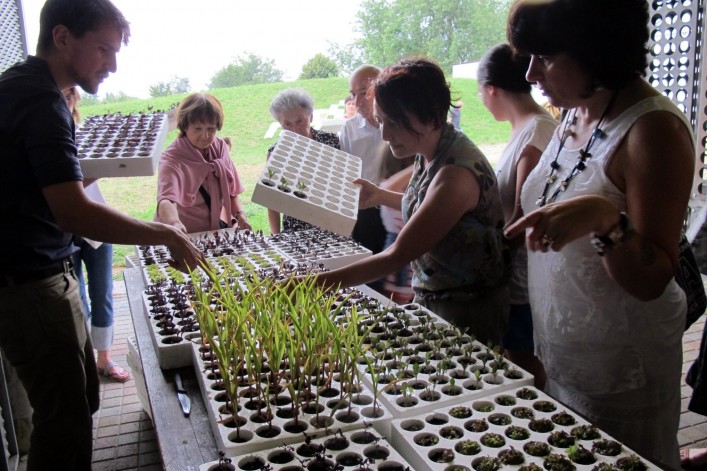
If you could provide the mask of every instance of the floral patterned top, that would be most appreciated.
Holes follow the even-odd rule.
[[[412,178],[402,200],[403,221],[408,221],[422,204],[430,184],[441,168],[447,165],[456,165],[467,169],[475,175],[481,190],[478,204],[474,210],[465,214],[442,240],[431,250],[412,262],[414,273],[412,285],[416,292],[436,292],[461,289],[466,292],[482,294],[505,284],[510,270],[510,262],[503,235],[504,218],[495,173],[483,154],[464,134],[458,131],[450,124],[446,124],[436,155],[425,169],[423,156],[417,155]]]
[[[336,149],[340,149],[339,136],[335,133],[327,131],[323,131],[310,128],[310,132],[313,140],[320,143],[327,145]],[[300,220],[283,214],[283,231],[286,232],[300,231],[315,228],[312,224]],[[268,148],[268,155],[274,150],[275,144]]]

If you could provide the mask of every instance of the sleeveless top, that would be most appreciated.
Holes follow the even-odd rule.
[[[532,146],[543,152],[547,146],[558,124],[550,115],[541,114],[533,117],[526,123],[506,146],[497,165],[496,173],[506,224],[515,211],[516,198],[517,166],[521,153],[526,146]],[[527,284],[527,250],[525,244],[522,244],[512,252],[512,264],[511,277],[509,282],[510,292],[510,303],[518,305],[529,303]]]
[[[417,155],[411,180],[402,199],[402,210],[404,222],[409,221],[424,200],[430,184],[439,171],[446,165],[456,165],[471,171],[477,179],[480,189],[479,202],[474,210],[466,213],[440,242],[431,250],[412,262],[414,275],[412,283],[413,289],[435,292],[459,288],[481,295],[505,284],[509,268],[509,262],[502,232],[504,223],[497,183],[493,170],[483,154],[464,134],[458,131],[450,124],[446,124],[436,154],[426,168],[423,155]]]
[[[667,368],[680,370],[682,333],[684,329],[686,308],[685,295],[673,279],[667,285],[662,295],[655,300],[644,302],[628,294],[608,276],[587,235],[572,242],[558,252],[529,252],[529,293],[532,308],[536,353],[543,363],[550,379],[579,394],[613,394],[638,389],[655,380],[659,385],[653,384],[654,391],[643,397],[634,395],[626,406],[636,410],[653,403],[660,391],[673,386],[660,380],[660,372]],[[664,96],[656,96],[639,101],[605,126],[605,138],[596,140],[585,170],[571,180],[566,191],[559,194],[557,202],[581,195],[601,195],[609,199],[622,211],[626,211],[626,197],[607,177],[605,170],[616,150],[635,121],[644,114],[659,110],[668,111],[681,118],[689,130],[689,124],[684,115]],[[522,200],[525,215],[537,209],[535,202],[541,193],[550,164],[556,155],[560,139],[557,133],[523,187]],[[560,170],[556,185],[575,164],[579,151],[564,148],[559,156]]]

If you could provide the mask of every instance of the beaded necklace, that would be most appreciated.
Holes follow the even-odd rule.
[[[557,176],[560,166],[558,159],[567,139],[572,133],[570,127],[576,125],[576,107],[574,110],[571,118],[566,120],[556,156],[550,164],[550,171],[547,176],[543,192],[537,200],[535,205],[542,207],[554,201],[560,193],[566,190],[571,180],[586,168],[586,162],[592,155],[589,151],[597,139],[603,139],[607,135],[600,127],[605,120],[619,92],[614,92],[601,117],[591,134],[584,149],[580,149],[579,156],[575,165],[566,177],[560,183],[554,191],[548,196],[551,185],[557,180]]]

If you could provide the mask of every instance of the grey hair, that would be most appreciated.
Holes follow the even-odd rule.
[[[282,112],[299,108],[303,108],[308,111],[309,114],[312,114],[314,110],[314,101],[310,94],[303,89],[299,88],[288,88],[278,93],[272,100],[269,111],[273,118],[278,120],[278,115]]]

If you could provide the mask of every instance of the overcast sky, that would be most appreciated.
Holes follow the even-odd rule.
[[[319,52],[326,54],[330,43],[348,44],[356,38],[353,31],[354,17],[362,0],[112,0],[131,23],[131,38],[128,46],[124,46],[118,56],[118,71],[102,83],[99,94],[124,92],[131,96],[149,98],[148,86],[161,82],[168,82],[172,76],[188,77],[193,90],[205,89],[212,76],[235,57],[250,52],[267,59],[274,59],[277,68],[285,72],[285,80],[296,80],[304,63]],[[34,55],[39,24],[39,14],[44,0],[22,0],[29,52]]]

